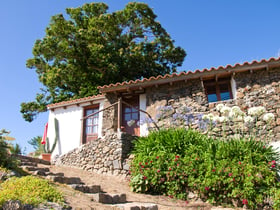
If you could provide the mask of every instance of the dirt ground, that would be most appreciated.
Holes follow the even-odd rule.
[[[135,193],[131,192],[129,186],[129,182],[123,178],[119,177],[106,175],[102,175],[91,172],[89,172],[79,169],[67,167],[55,166],[51,165],[49,169],[53,172],[63,172],[65,176],[70,177],[80,177],[82,181],[86,184],[91,185],[100,185],[102,191],[108,193],[113,194],[117,194],[126,193],[127,201],[129,202],[150,203],[157,204],[160,210],[171,210],[192,209],[196,209],[205,210],[212,209],[211,205],[200,202],[192,203],[187,203],[184,201],[172,199],[166,196],[158,196],[142,194]],[[59,185],[60,190],[64,193],[67,203],[74,209],[79,210],[96,209],[100,210],[105,209],[119,209],[114,206],[110,205],[106,205],[91,201],[90,195],[78,192],[65,185]]]

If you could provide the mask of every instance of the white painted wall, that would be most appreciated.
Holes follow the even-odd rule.
[[[140,109],[146,111],[146,94],[140,94],[139,97],[139,105]],[[147,123],[143,123],[143,125],[141,122],[140,127],[140,136],[147,136],[148,134],[148,127]],[[147,118],[146,114],[142,112],[140,112],[140,121],[142,118],[142,120]]]
[[[81,123],[81,119],[83,115],[83,107],[72,106],[70,107],[65,108],[67,109],[62,108],[58,108],[53,111],[50,111],[49,116],[48,127],[48,131],[47,135],[49,139],[50,143],[50,147],[53,143],[55,138],[55,134],[54,119],[55,117],[58,121],[59,127],[59,140],[53,153],[52,154],[52,158],[56,155],[61,155],[66,153],[80,146],[81,130],[82,125]]]
[[[53,111],[49,111],[48,127],[48,131],[47,136],[50,142],[50,149],[55,139],[55,133],[54,118],[58,119],[59,129],[59,140],[52,155],[53,158],[56,155],[61,155],[66,153],[80,146],[81,145],[82,125],[82,121],[84,106],[80,106],[73,105],[65,108],[67,109],[61,108],[57,108]],[[99,122],[98,137],[101,137],[102,133],[103,112],[99,112]],[[103,109],[104,105],[103,101],[99,103],[99,110]]]

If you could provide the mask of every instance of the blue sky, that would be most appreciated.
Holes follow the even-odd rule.
[[[280,30],[279,17],[280,1],[276,0],[265,1],[257,0],[172,0],[142,0],[153,8],[158,20],[175,41],[176,45],[186,49],[187,55],[183,65],[179,70],[194,70],[222,66],[256,60],[267,59],[280,56]],[[33,148],[26,142],[35,136],[43,135],[43,129],[48,117],[47,113],[39,115],[37,119],[31,123],[24,121],[20,112],[20,103],[33,100],[41,85],[34,70],[27,69],[25,65],[27,59],[32,57],[32,50],[35,40],[44,37],[45,29],[53,15],[65,12],[65,8],[72,7],[77,7],[93,1],[79,0],[58,0],[54,1],[46,0],[3,0],[1,4],[1,11],[0,16],[1,22],[0,45],[0,94],[1,98],[0,121],[0,129],[4,128],[11,131],[10,135],[16,138],[15,143],[19,143],[22,148],[26,148],[26,152],[30,152]],[[126,0],[109,0],[103,1],[109,5],[110,11],[120,10],[130,1]]]

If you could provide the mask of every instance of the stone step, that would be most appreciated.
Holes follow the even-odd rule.
[[[40,170],[35,170],[37,171],[33,171],[33,175],[44,176],[64,176],[64,173],[59,173],[47,172]]]
[[[50,180],[54,182],[58,182],[58,183],[71,185],[74,184],[83,184],[80,178],[78,177],[71,177],[57,176],[50,175],[46,176],[46,179]]]
[[[93,201],[105,204],[114,204],[125,203],[126,201],[126,194],[114,194],[102,193],[98,193],[96,194],[92,194],[92,199]]]
[[[123,210],[158,210],[158,205],[150,203],[126,203],[124,204],[115,205],[120,209]]]
[[[49,168],[41,168],[30,166],[22,166],[23,171],[24,170],[31,171],[40,171],[38,170],[45,172],[49,172]]]
[[[87,185],[77,184],[73,184],[69,186],[71,187],[71,188],[78,191],[85,193],[99,193],[101,192],[101,188],[100,185]]]
[[[48,161],[33,157],[26,156],[20,155],[12,155],[17,159],[23,161],[27,161],[31,162],[38,163],[46,165],[50,165],[52,164]]]
[[[37,163],[28,161],[21,161],[19,164],[19,166],[31,166],[36,167],[39,165]]]

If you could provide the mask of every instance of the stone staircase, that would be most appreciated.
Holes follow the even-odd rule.
[[[50,172],[50,162],[41,160],[42,159],[33,158],[25,156],[16,156],[20,161],[20,165],[22,169],[31,174],[42,177],[51,181],[54,182],[68,185],[71,188],[78,191],[83,193],[89,196],[93,202],[96,202],[104,204],[111,205],[113,209],[128,210],[158,210],[158,206],[156,204],[140,203],[127,202],[126,198],[126,194],[113,194],[102,192],[101,186],[97,185],[87,185],[83,183],[79,177],[68,177],[64,176],[64,173],[54,173]],[[38,167],[38,165],[39,164],[42,166]],[[42,165],[46,165],[43,168]]]

